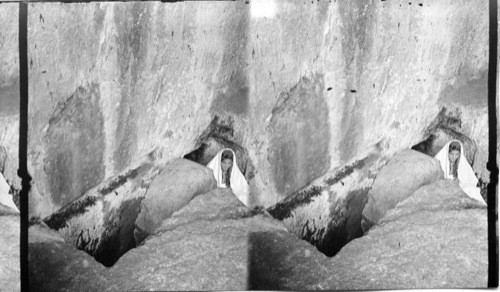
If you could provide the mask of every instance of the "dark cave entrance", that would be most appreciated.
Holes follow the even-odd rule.
[[[196,142],[196,149],[185,155],[183,158],[193,161],[202,165],[207,165],[219,151],[225,148],[229,148],[233,150],[237,157],[236,161],[239,169],[248,181],[254,178],[255,169],[247,150],[240,145],[234,131],[234,121],[231,116],[222,118],[216,115],[215,115],[210,124],[198,138]]]
[[[442,107],[438,115],[432,123],[427,128],[424,133],[424,139],[410,148],[433,157],[437,154],[448,141],[453,140],[459,140],[462,144],[464,146],[465,156],[468,162],[472,167],[476,161],[477,151],[478,151],[476,142],[465,134],[463,134],[461,112],[443,107]],[[482,178],[476,173],[475,174],[478,179],[478,185],[482,197],[487,203],[487,193],[488,183],[484,182]]]

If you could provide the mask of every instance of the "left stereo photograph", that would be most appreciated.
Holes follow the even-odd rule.
[[[20,218],[19,214],[20,204],[19,195],[21,187],[21,179],[17,176],[18,165],[20,102],[19,37],[19,3],[1,3],[0,8],[0,52],[0,224],[2,232],[0,232],[0,291],[20,291]]]

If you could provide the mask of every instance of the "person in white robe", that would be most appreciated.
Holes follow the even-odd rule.
[[[244,176],[239,169],[236,162],[236,155],[232,149],[227,148],[218,152],[217,155],[206,165],[212,170],[218,186],[220,188],[231,188],[232,191],[240,201],[248,207],[250,207],[249,194],[249,186]]]
[[[462,143],[457,140],[452,140],[445,144],[445,145],[434,157],[439,160],[444,173],[444,178],[458,181],[459,185],[468,196],[486,205],[486,204],[480,193],[480,190],[477,186],[478,180],[472,168],[465,157]]]
[[[11,208],[18,213],[19,213],[19,211],[17,207],[13,201],[12,197],[9,193],[10,188],[2,174],[1,172],[0,174],[0,204],[7,206]]]

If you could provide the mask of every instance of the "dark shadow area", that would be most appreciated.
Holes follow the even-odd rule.
[[[313,245],[321,252],[329,257],[333,257],[348,243],[354,239],[363,236],[363,230],[361,226],[362,213],[367,201],[367,195],[372,187],[366,187],[358,188],[354,187],[348,191],[345,199],[339,200],[334,209],[330,211],[329,222],[326,227],[318,227],[314,218],[307,219],[303,225],[299,237],[304,240]],[[324,179],[323,185],[312,185],[293,193],[285,199],[270,207],[267,210],[275,219],[282,220],[293,216],[293,210],[309,204],[325,190],[335,184],[343,184],[342,181],[352,175],[355,171],[360,170],[366,171],[379,156],[376,155],[363,158],[341,168],[333,175]],[[374,178],[375,174],[371,173],[367,175]]]
[[[462,122],[460,112],[454,111],[447,108],[443,107],[436,118],[427,128],[424,135],[425,139],[419,143],[410,148],[433,157],[441,150],[448,141],[453,140],[459,140],[465,148],[465,156],[470,165],[473,166],[476,158],[477,148],[475,141],[462,133]],[[488,184],[481,179],[476,172],[479,181],[477,186],[480,188],[481,195],[487,203],[487,194]]]
[[[209,125],[198,138],[196,144],[196,149],[184,156],[183,158],[205,165],[209,163],[219,151],[225,148],[229,148],[233,150],[237,157],[237,164],[242,173],[249,182],[255,175],[254,166],[248,154],[247,150],[235,142],[234,128],[233,127],[234,121],[232,117],[222,118],[216,115],[215,116]]]
[[[293,272],[293,271],[290,265],[287,266],[283,264],[284,259],[293,251],[284,247],[281,239],[276,233],[270,232],[254,232],[249,235],[248,290],[279,290],[285,288],[282,281],[291,277]]]
[[[411,147],[412,149],[431,156],[435,156],[449,140],[455,139],[461,141],[465,149],[465,155],[470,165],[473,166],[475,160],[477,149],[476,143],[471,139],[462,133],[462,124],[461,115],[459,112],[453,111],[443,107],[433,122],[429,125],[425,131],[423,141]]]
[[[306,240],[315,246],[322,253],[329,257],[333,257],[347,244],[354,239],[363,236],[363,230],[361,227],[361,222],[363,209],[367,201],[367,195],[370,188],[365,188],[350,192],[340,211],[334,215],[337,220],[331,220],[326,229],[322,230],[323,236],[322,235],[318,241],[311,237],[311,232],[305,232],[304,240]],[[308,228],[307,224],[304,228]]]
[[[151,169],[151,165],[145,164],[133,169],[132,169],[110,180],[93,194],[85,196],[75,200],[58,211],[43,220],[46,225],[52,229],[58,231],[63,228],[70,226],[73,219],[82,224],[86,213],[92,214],[92,219],[98,221],[103,220],[102,230],[98,231],[94,230],[95,226],[90,221],[87,226],[79,226],[79,235],[73,234],[70,244],[94,257],[99,262],[107,267],[113,266],[120,257],[131,249],[136,247],[134,236],[134,223],[140,211],[142,196],[125,199],[119,202],[119,208],[110,208],[106,202],[106,198],[111,195],[110,201],[114,200],[118,193],[125,191],[117,189],[126,183],[135,180],[139,176]],[[88,233],[101,232],[100,236],[90,236]],[[34,219],[32,224],[36,224],[38,220]],[[103,205],[103,207],[98,207],[98,204]]]
[[[81,230],[76,242],[76,248],[86,252],[106,267],[112,267],[118,260],[122,256],[131,249],[136,247],[134,236],[134,223],[140,211],[140,207],[141,199],[123,201],[117,212],[111,216],[105,218],[106,234],[99,240],[88,240],[84,230]],[[69,207],[43,220],[46,225],[54,230],[58,230],[66,226],[66,222],[75,216],[87,212],[86,208],[95,204],[96,202],[95,198],[90,197],[85,200],[72,203]],[[30,224],[35,224],[35,221]]]

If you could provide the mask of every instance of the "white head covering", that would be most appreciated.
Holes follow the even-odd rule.
[[[14,203],[12,199],[12,197],[9,193],[10,188],[6,181],[1,173],[0,174],[0,203],[13,209],[14,210],[18,213],[19,213],[19,211],[17,207]]]
[[[213,170],[214,176],[217,182],[217,187],[224,187],[225,185],[222,179],[221,159],[223,151],[227,150],[231,151],[233,155],[233,165],[231,170],[230,179],[230,186],[233,192],[240,201],[248,207],[250,206],[249,197],[249,187],[247,182],[245,178],[239,169],[236,162],[236,156],[233,150],[228,148],[225,148],[217,153],[217,154],[206,166]]]
[[[450,172],[449,151],[449,147],[452,142],[458,142],[461,148],[459,160],[458,165],[457,174],[460,186],[468,196],[472,198],[481,202],[486,205],[484,200],[480,194],[480,190],[477,186],[478,180],[472,168],[467,161],[464,155],[464,148],[461,142],[457,140],[452,140],[445,144],[445,145],[434,157],[439,160],[444,173],[445,178],[448,178],[453,175]]]

